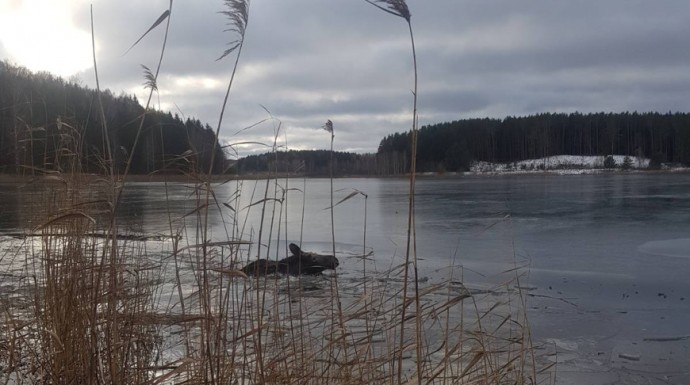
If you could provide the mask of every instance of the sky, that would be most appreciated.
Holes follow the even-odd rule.
[[[500,118],[547,112],[689,111],[690,99],[690,0],[604,0],[408,0],[418,62],[418,100],[419,126],[470,118]],[[414,77],[409,31],[405,20],[386,13],[361,0],[252,0],[246,37],[219,134],[224,143],[233,144],[239,156],[269,151],[278,128],[280,149],[328,149],[331,135],[320,129],[329,118],[334,123],[336,151],[375,152],[382,137],[411,129]],[[116,94],[134,94],[143,105],[148,96],[141,65],[156,68],[164,37],[163,23],[128,52],[129,48],[169,6],[169,0],[0,0],[0,59],[38,71],[47,71],[89,87],[95,87],[91,40],[90,8],[92,4],[99,83]],[[174,0],[169,34],[153,103],[156,108],[201,120],[216,129],[236,55],[216,60],[236,37],[226,31],[223,0]]]

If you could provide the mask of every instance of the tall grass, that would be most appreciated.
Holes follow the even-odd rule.
[[[211,173],[199,173],[194,165],[182,171],[189,179],[191,204],[184,213],[169,211],[165,237],[127,233],[118,221],[118,208],[126,192],[111,167],[112,159],[102,159],[104,178],[87,180],[81,172],[76,139],[64,141],[61,162],[72,166],[58,177],[41,179],[22,187],[34,210],[23,238],[1,248],[0,263],[15,289],[7,292],[0,287],[0,384],[68,383],[79,384],[226,384],[230,383],[361,384],[433,383],[438,384],[513,384],[536,383],[544,373],[538,371],[526,316],[525,298],[519,290],[519,275],[486,291],[472,291],[462,284],[462,269],[452,265],[438,282],[423,282],[418,278],[415,224],[415,161],[417,122],[417,80],[416,57],[409,9],[404,1],[370,1],[370,3],[405,20],[409,30],[415,76],[412,120],[413,150],[410,179],[407,239],[403,264],[367,250],[367,192],[355,190],[336,202],[332,173],[330,180],[331,253],[343,259],[347,258],[336,242],[337,210],[362,202],[362,254],[351,257],[361,261],[361,276],[349,274],[343,283],[338,273],[319,277],[248,277],[238,269],[256,257],[277,260],[286,256],[289,242],[288,196],[301,193],[304,208],[308,185],[305,181],[301,190],[289,187],[289,180],[277,178],[281,170],[273,169],[266,180],[214,182]],[[225,15],[236,38],[220,58],[236,53],[215,136],[219,135],[249,21],[249,1],[226,1]],[[167,40],[168,23],[156,72],[146,69],[145,78],[153,96]],[[271,117],[274,128],[273,152],[277,152],[281,123]],[[171,16],[173,2],[144,35]],[[372,260],[382,257],[391,264],[379,271]],[[335,135],[332,121],[323,126],[331,135],[331,154]],[[303,208],[299,241],[305,221]]]

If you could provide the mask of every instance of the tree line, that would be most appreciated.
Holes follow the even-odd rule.
[[[649,158],[651,167],[658,167],[665,162],[690,166],[690,113],[652,113],[625,112],[621,113],[564,114],[560,113],[546,113],[523,117],[508,117],[504,119],[469,119],[424,126],[418,131],[417,172],[467,171],[474,161],[500,162],[513,162],[559,155],[596,156],[619,155]],[[411,132],[399,132],[387,136],[380,141],[377,154],[356,154],[335,152],[334,157],[334,175],[393,175],[409,173],[410,164]],[[312,176],[329,176],[329,151],[319,150],[315,151],[290,151],[248,156],[238,161],[236,171],[241,174],[273,172],[302,174]]]
[[[130,173],[140,174],[158,172],[175,173],[208,172],[213,158],[213,173],[221,173],[228,164],[213,130],[196,119],[181,119],[178,115],[154,110],[145,111],[133,95],[115,95],[109,90],[102,91],[99,99],[96,91],[44,72],[34,73],[24,68],[0,62],[0,172],[22,175],[58,171],[71,171],[103,173],[111,169],[118,174],[123,172],[131,156]],[[135,147],[135,141],[140,125],[142,129]]]
[[[512,162],[528,159],[537,159],[556,155],[603,156],[615,154],[650,158],[652,166],[667,163],[690,165],[690,113],[660,113],[652,112],[596,113],[584,114],[575,112],[570,114],[558,113],[546,113],[523,117],[507,117],[503,119],[469,119],[423,126],[418,133],[418,171],[466,171],[473,161]],[[390,174],[409,173],[411,136],[408,132],[389,135],[381,140],[377,153],[379,168]]]
[[[33,73],[24,68],[0,62],[0,172],[22,174],[52,171],[66,171],[76,163],[80,172],[102,173],[111,168],[116,173],[123,173],[131,154],[130,172],[138,174],[157,172],[173,173],[224,172],[228,169],[240,175],[276,172],[315,176],[330,176],[330,151],[283,151],[246,157],[232,163],[228,161],[211,127],[195,119],[182,119],[176,114],[153,110],[145,111],[134,96],[103,91],[99,98],[96,91],[45,73]],[[465,171],[474,161],[509,162],[560,155],[625,155],[650,158],[652,166],[667,163],[690,165],[690,114],[686,113],[575,113],[546,113],[522,117],[468,119],[423,126],[418,133],[417,172]],[[334,176],[357,175],[392,175],[408,173],[410,165],[411,132],[399,132],[384,137],[374,154],[333,153],[333,172]]]
[[[327,150],[290,150],[247,156],[239,159],[232,170],[240,175],[277,173],[301,175],[315,177],[325,177],[331,174],[331,152]],[[376,163],[377,154],[362,154],[334,151],[332,155],[332,170],[334,176],[365,175],[381,175],[377,172]]]

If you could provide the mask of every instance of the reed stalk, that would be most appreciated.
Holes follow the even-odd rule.
[[[403,18],[406,22],[408,27],[411,45],[414,77],[413,88],[413,102],[411,136],[411,150],[408,203],[408,220],[405,261],[403,295],[404,301],[401,316],[401,323],[406,319],[408,291],[409,267],[412,263],[413,273],[415,313],[415,324],[417,376],[417,383],[420,384],[423,373],[423,342],[420,312],[418,271],[417,262],[415,220],[415,196],[416,170],[418,123],[417,108],[417,97],[418,77],[416,52],[410,12],[405,0],[364,0],[376,7],[395,16]],[[402,349],[398,359],[397,379],[399,384],[402,380]],[[402,348],[404,344],[404,326],[401,326],[399,343]]]

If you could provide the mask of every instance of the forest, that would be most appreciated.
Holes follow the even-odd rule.
[[[74,171],[103,174],[111,171],[116,174],[123,173],[131,156],[130,173],[138,174],[159,173],[180,173],[209,172],[213,160],[212,173],[223,173],[228,163],[212,129],[196,119],[183,119],[168,112],[144,109],[133,95],[113,95],[110,90],[104,90],[100,95],[95,91],[44,72],[34,73],[24,68],[0,61],[0,173],[31,175],[52,172]],[[73,169],[75,162],[65,161],[71,157],[79,157],[78,170],[66,170],[68,163]]]
[[[547,113],[524,117],[508,117],[504,119],[469,119],[424,126],[418,132],[417,172],[467,171],[474,161],[500,162],[513,162],[528,159],[536,159],[558,155],[625,155],[649,158],[651,168],[657,168],[664,163],[690,166],[690,114],[686,113],[626,113],[561,114]],[[353,175],[395,175],[408,173],[410,165],[411,132],[403,132],[389,135],[380,141],[377,154],[334,153],[334,172],[336,176]],[[312,176],[324,176],[329,174],[328,151],[315,151],[292,151],[250,156],[239,160],[236,170],[241,174],[260,173],[271,170],[286,173],[297,173]]]
[[[154,110],[145,111],[133,95],[115,95],[108,90],[97,92],[46,73],[34,73],[0,61],[0,173],[27,175],[66,170],[66,159],[72,156],[79,157],[80,172],[122,174],[131,156],[130,172],[135,174],[168,173],[174,174],[207,172],[252,175],[274,172],[312,176],[326,176],[331,174],[331,153],[326,150],[300,151],[295,150],[247,156],[236,161],[228,160],[211,127],[196,119],[182,119],[176,114]],[[576,113],[545,113],[523,117],[467,119],[424,126],[418,132],[417,172],[466,171],[474,161],[507,162],[561,155],[624,155],[649,158],[652,168],[664,163],[690,166],[690,114],[678,112]],[[396,175],[409,173],[412,135],[410,131],[394,133],[381,139],[376,153],[366,154],[333,152],[333,176],[364,175]]]
[[[473,161],[510,162],[560,155],[596,156],[623,155],[649,158],[651,167],[657,167],[663,163],[690,165],[690,113],[627,112],[621,113],[602,113],[585,114],[579,113],[546,113],[523,117],[507,117],[503,119],[469,119],[424,126],[419,130],[417,140],[418,144],[417,171],[466,171]],[[407,132],[391,134],[380,141],[377,154],[378,169],[388,174],[409,173],[409,157],[411,145],[411,135]]]

